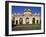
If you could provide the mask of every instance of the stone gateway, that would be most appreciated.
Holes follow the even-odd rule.
[[[12,16],[12,21],[14,17],[14,25],[25,24],[40,24],[41,20],[40,15],[39,13],[32,14],[32,12],[29,8],[28,10],[25,9],[23,14],[21,15],[16,14]]]

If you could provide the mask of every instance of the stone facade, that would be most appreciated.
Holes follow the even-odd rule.
[[[30,9],[26,10],[25,8],[24,13],[23,15],[15,15],[14,18],[15,18],[14,21],[14,25],[19,24],[17,25],[22,24],[34,24],[32,23],[36,24],[40,24],[40,15],[35,13],[36,14],[32,14],[32,11]],[[12,15],[12,17],[13,17],[13,16]]]

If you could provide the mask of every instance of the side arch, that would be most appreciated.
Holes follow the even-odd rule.
[[[33,16],[32,20],[32,24],[35,24],[35,18]]]
[[[23,24],[23,18],[20,18],[19,20],[19,24]]]

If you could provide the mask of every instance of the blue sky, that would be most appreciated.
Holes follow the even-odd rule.
[[[32,10],[32,14],[37,13],[41,14],[41,7],[37,7],[27,6],[12,6],[12,14],[16,13],[17,14],[18,13],[23,14],[25,9],[29,9]]]

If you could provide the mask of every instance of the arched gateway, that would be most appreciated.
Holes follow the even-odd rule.
[[[19,20],[19,24],[23,24],[23,19],[21,17]]]

